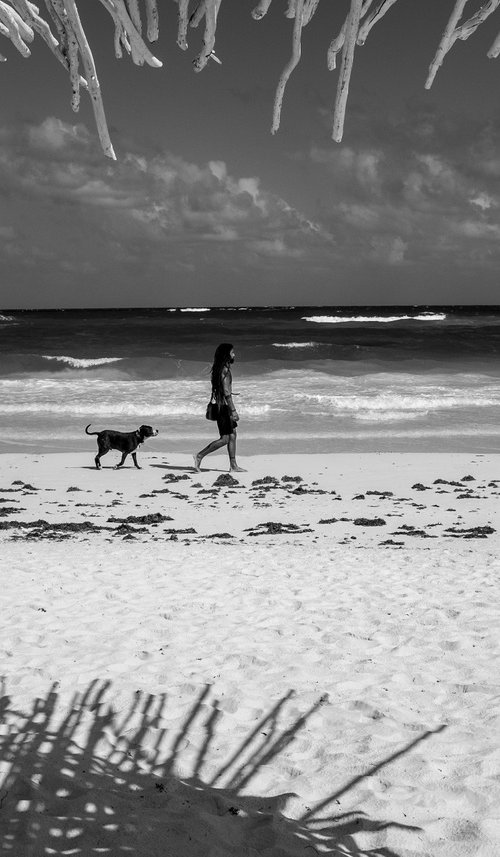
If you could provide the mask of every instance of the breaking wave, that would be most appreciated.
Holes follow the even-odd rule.
[[[273,343],[273,347],[277,348],[292,349],[299,349],[314,348],[321,344],[320,343],[314,342],[290,342],[286,343]]]
[[[55,361],[71,366],[73,368],[81,369],[90,368],[94,366],[100,366],[106,364],[117,362],[123,359],[119,357],[106,357],[89,359],[85,358],[77,358],[64,355],[58,356],[46,355],[42,355],[44,360]]]
[[[344,324],[349,323],[381,323],[405,321],[409,320],[422,321],[441,321],[446,319],[446,314],[442,313],[424,313],[417,315],[376,316],[355,316],[351,317],[341,316],[314,316],[302,317],[302,320],[315,323],[331,324],[340,323]]]
[[[169,402],[159,403],[155,401],[125,401],[112,401],[96,403],[91,401],[73,402],[25,402],[2,404],[2,411],[5,416],[28,414],[32,416],[41,415],[56,415],[68,417],[81,416],[92,417],[94,422],[98,417],[127,416],[134,416],[142,419],[145,415],[149,415],[160,418],[172,418],[192,416],[199,419],[204,413],[206,402],[202,401],[191,403],[182,402],[174,403]],[[245,416],[263,416],[270,411],[270,405],[251,405],[245,408]]]

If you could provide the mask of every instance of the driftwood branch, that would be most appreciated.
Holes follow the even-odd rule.
[[[91,99],[101,145],[106,155],[116,158],[109,135],[101,92],[94,60],[80,15],[92,2],[100,2],[114,22],[114,45],[117,58],[127,53],[135,64],[160,68],[163,64],[153,54],[145,42],[155,42],[159,36],[158,0],[45,0],[45,17],[32,0],[0,0],[0,37],[7,38],[24,58],[31,56],[30,45],[37,36],[42,39],[69,74],[72,90],[72,108],[78,111],[81,88],[85,89]],[[342,140],[347,101],[356,47],[364,44],[373,27],[385,16],[398,0],[344,0],[347,6],[347,15],[338,33],[330,42],[327,52],[327,68],[334,71],[339,53],[341,57],[334,111],[332,136],[338,143]],[[211,59],[221,62],[214,54],[216,32],[222,0],[174,0],[178,7],[177,45],[185,52],[188,48],[187,35],[188,27],[196,28],[204,19],[205,23],[201,49],[193,61],[194,70],[200,72]],[[430,67],[425,86],[430,88],[447,54],[457,40],[467,40],[500,6],[500,0],[485,0],[478,10],[468,18],[463,18],[468,0],[450,0],[451,13]],[[293,20],[292,47],[291,55],[280,76],[275,95],[271,131],[276,133],[280,125],[282,105],[286,86],[301,57],[303,28],[310,22],[317,11],[321,0],[288,0],[284,16]],[[250,13],[255,21],[264,19],[273,0],[259,0]],[[500,33],[487,53],[489,58],[500,55]],[[6,55],[0,52],[0,63],[6,60]]]
[[[350,80],[353,64],[356,44],[361,16],[363,0],[351,0],[351,6],[346,25],[344,46],[342,52],[342,58],[334,112],[333,130],[332,135],[333,139],[338,142],[342,139],[344,120]]]
[[[291,74],[299,62],[301,55],[301,37],[303,22],[302,16],[303,12],[304,0],[291,0],[287,14],[290,14],[290,9],[294,1],[294,21],[292,45],[292,54],[280,77],[276,92],[274,106],[271,133],[275,134],[280,125],[282,102],[286,85]]]

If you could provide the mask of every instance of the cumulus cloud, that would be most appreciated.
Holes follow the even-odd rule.
[[[31,266],[34,259],[46,258],[62,272],[107,273],[112,269],[122,277],[136,277],[139,268],[151,278],[164,276],[169,271],[204,271],[213,266],[243,269],[265,267],[265,257],[305,261],[331,251],[329,236],[319,226],[277,196],[264,189],[258,176],[232,176],[224,162],[216,159],[198,165],[168,151],[147,155],[128,152],[115,164],[103,159],[84,125],[69,125],[50,117],[38,126],[2,130],[0,137],[0,188],[8,201],[9,227],[4,227],[4,238],[11,236],[5,229],[15,230],[23,264]]]
[[[497,205],[497,202],[487,193],[483,191],[478,194],[475,198],[470,199],[471,204],[476,206],[484,211],[492,207]]]
[[[49,118],[37,126],[0,127],[0,239],[3,282],[13,283],[13,295],[26,269],[46,291],[72,290],[75,305],[83,288],[81,303],[101,303],[104,288],[111,305],[134,303],[138,294],[147,293],[151,302],[235,303],[234,283],[249,291],[255,303],[282,300],[289,294],[291,304],[308,299],[317,283],[324,300],[353,302],[355,284],[381,282],[384,300],[406,300],[399,291],[403,273],[406,281],[438,283],[442,293],[447,283],[489,272],[492,283],[500,262],[500,127],[441,117],[437,111],[411,104],[406,114],[379,121],[374,110],[353,118],[344,144],[317,144],[294,154],[294,179],[294,205],[267,188],[259,175],[234,175],[224,160],[209,157],[201,164],[169,151],[137,153],[131,145],[116,164],[104,159],[87,127]],[[306,176],[310,186],[303,205],[298,188]],[[438,299],[439,292],[429,285],[427,300]],[[421,291],[407,296],[415,304]],[[392,276],[395,290],[387,291]],[[358,294],[368,295],[364,285]]]
[[[476,121],[442,116],[433,108],[410,104],[407,112],[396,117],[385,117],[383,126],[371,108],[351,124],[346,143],[339,146],[312,146],[307,159],[322,181],[322,221],[342,250],[344,259],[351,258],[353,267],[374,262],[393,266],[418,266],[421,271],[432,268],[435,277],[440,266],[449,273],[477,265],[478,261],[492,272],[500,261],[500,156],[500,129],[491,122],[482,126]],[[305,156],[299,153],[296,158],[304,160]]]
[[[89,141],[89,135],[85,127],[81,125],[70,125],[54,118],[49,117],[48,119],[37,126],[32,126],[27,129],[27,134],[29,142],[34,149],[46,150],[48,152],[59,152],[70,144],[75,145],[86,145]]]

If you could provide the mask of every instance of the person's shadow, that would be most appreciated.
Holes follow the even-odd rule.
[[[213,466],[208,466],[208,464],[197,471],[192,464],[183,466],[179,465],[174,465],[167,463],[157,464],[148,464],[151,467],[172,471],[179,471],[196,475],[197,474],[203,472],[208,472],[221,473],[228,472],[228,465],[219,467]]]
[[[47,855],[130,857],[248,857],[262,854],[268,857],[323,854],[350,857],[399,857],[387,846],[365,849],[356,844],[356,833],[377,834],[390,827],[404,828],[408,833],[419,829],[382,819],[373,819],[360,812],[324,814],[327,808],[356,784],[434,733],[427,732],[295,819],[285,815],[291,792],[268,797],[252,793],[251,780],[286,749],[323,700],[284,728],[279,726],[292,691],[276,703],[218,768],[209,765],[210,749],[219,746],[217,725],[222,714],[209,686],[204,688],[182,724],[167,733],[168,710],[166,697],[137,692],[125,711],[115,712],[111,683],[94,681],[64,710],[53,687],[44,699],[35,699],[28,713],[15,710],[5,692],[0,698],[0,855],[16,857],[41,857]],[[184,757],[191,743],[188,766]],[[168,752],[161,751],[168,742]]]

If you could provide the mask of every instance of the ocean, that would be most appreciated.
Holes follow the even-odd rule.
[[[105,428],[133,430],[145,423],[159,429],[158,437],[147,442],[148,451],[164,454],[172,451],[190,454],[214,437],[214,424],[205,421],[205,411],[210,392],[209,374],[215,347],[221,342],[232,342],[236,352],[232,383],[240,416],[238,455],[279,452],[453,451],[500,452],[500,306],[328,307],[262,307],[29,311],[3,310],[0,315],[0,452],[94,451],[96,441],[83,433],[88,422],[95,431]]]

